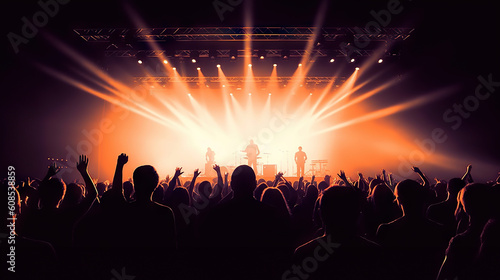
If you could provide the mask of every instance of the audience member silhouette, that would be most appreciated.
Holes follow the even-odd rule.
[[[428,218],[441,224],[445,227],[446,233],[447,238],[449,239],[457,233],[457,229],[458,223],[455,217],[455,211],[457,207],[457,196],[461,189],[465,186],[465,182],[459,178],[454,178],[448,181],[447,188],[448,196],[445,201],[440,202],[429,206],[427,212],[427,216]]]
[[[296,279],[291,276],[301,279],[379,279],[383,268],[381,261],[381,248],[377,244],[357,235],[357,222],[361,207],[362,198],[359,192],[350,187],[333,186],[326,189],[321,197],[320,210],[325,230],[325,234],[302,245],[295,250],[294,263],[291,270],[285,272],[282,279]],[[311,266],[317,268],[312,271]]]
[[[88,159],[81,155],[76,166],[86,184],[73,183],[67,184],[55,177],[59,169],[54,165],[50,166],[44,180],[30,179],[18,185],[13,213],[2,211],[3,215],[15,215],[16,257],[16,275],[21,279],[120,279],[120,275],[128,279],[372,279],[488,279],[500,279],[500,208],[496,202],[500,197],[500,177],[485,184],[473,183],[470,164],[463,178],[454,178],[447,183],[437,180],[433,186],[419,168],[412,168],[420,177],[422,185],[411,179],[396,183],[391,175],[384,172],[366,180],[360,172],[356,181],[351,181],[342,170],[334,180],[328,175],[321,181],[312,176],[310,181],[301,177],[292,184],[279,172],[273,181],[257,180],[256,175],[251,166],[243,165],[236,168],[230,178],[224,167],[213,166],[217,178],[204,177],[200,182],[195,182],[202,172],[195,168],[192,178],[184,178],[182,168],[176,168],[174,174],[161,181],[154,167],[147,165],[137,167],[133,173],[133,179],[123,182],[124,167],[129,159],[125,153],[118,156],[112,184],[107,181],[94,182],[88,173]],[[0,235],[0,249],[3,254],[10,250],[5,236],[12,233],[1,230]],[[12,276],[4,269],[2,279]],[[446,186],[446,199],[441,193]]]
[[[477,257],[479,253],[481,245],[481,235],[485,226],[492,214],[492,196],[491,188],[485,184],[473,183],[465,186],[460,192],[461,193],[459,202],[462,208],[469,218],[468,228],[463,233],[459,233],[450,240],[442,266],[437,280],[452,279],[477,279],[475,273],[477,262]]]
[[[19,194],[15,188],[7,186],[7,180],[1,183],[0,201],[9,202],[7,207],[3,207],[0,217],[6,224],[0,230],[0,252],[3,257],[2,265],[0,265],[2,272],[0,273],[1,279],[33,279],[37,280],[60,279],[60,267],[57,255],[54,249],[50,243],[25,237],[16,233],[16,220],[22,217],[21,202]]]
[[[291,247],[287,247],[284,236],[289,233],[284,231],[279,215],[275,209],[255,199],[253,193],[256,187],[256,178],[254,170],[250,166],[241,165],[234,170],[231,177],[231,185],[234,195],[233,199],[212,209],[202,222],[201,231],[202,245],[208,249],[205,261],[210,268],[211,276],[220,279],[266,279],[270,277],[277,277],[270,271],[275,271],[272,267],[281,267],[284,263],[284,258]],[[222,262],[225,266],[219,266]]]
[[[446,241],[443,227],[435,222],[429,220],[425,217],[426,199],[428,198],[426,189],[416,181],[407,179],[397,184],[395,188],[396,199],[402,210],[403,216],[389,223],[381,224],[378,229],[376,235],[377,240],[384,248],[391,264],[392,276],[393,279],[414,279],[416,280],[435,279],[439,266],[439,261],[443,256],[443,252],[446,245]]]

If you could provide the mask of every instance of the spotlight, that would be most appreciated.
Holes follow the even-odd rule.
[[[383,59],[379,59],[378,62],[378,63],[382,63],[383,61]]]
[[[191,96],[191,93],[186,94],[189,96]]]
[[[196,63],[197,59],[197,57],[198,59],[200,54],[199,51],[195,50],[194,50],[190,52],[190,56],[192,63]]]
[[[273,67],[277,67],[277,64],[273,64]]]
[[[281,53],[281,58],[284,59],[288,59],[290,56],[290,51],[285,49],[286,50],[282,50]]]
[[[355,70],[357,71],[361,68],[358,67],[356,67]]]
[[[217,64],[216,67],[219,68],[222,66],[219,64]]]
[[[252,64],[248,64],[249,67],[252,67]]]
[[[312,96],[313,95],[312,92],[308,95]]]
[[[238,50],[232,49],[231,51],[230,49],[229,56],[231,60],[235,60],[238,56]]]
[[[353,58],[352,57],[350,61],[351,63],[355,62],[355,59]]]
[[[196,68],[198,71],[202,69],[199,67]]]
[[[168,64],[168,62],[165,58],[163,61],[164,64]]]
[[[225,85],[222,85],[222,87],[225,87]]]
[[[300,63],[297,65],[300,67],[302,67],[302,64]]]
[[[331,63],[332,63],[336,60],[333,58],[332,58],[328,61]]]
[[[260,50],[257,52],[257,56],[262,60],[264,60],[266,56],[266,51],[264,50]]]
[[[230,96],[233,96],[233,93],[230,93]]]
[[[175,71],[176,69],[176,67],[174,67],[171,69]]]
[[[271,93],[267,94],[270,96],[271,96]]]
[[[143,64],[143,61],[140,59],[138,59],[137,62],[139,64]]]
[[[249,93],[247,94],[250,96],[253,94]]]

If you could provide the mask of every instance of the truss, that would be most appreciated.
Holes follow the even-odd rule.
[[[178,41],[242,41],[246,40],[259,41],[309,41],[318,31],[321,39],[327,41],[334,41],[346,36],[354,36],[354,38],[358,38],[362,36],[366,36],[371,40],[379,40],[383,41],[396,40],[404,40],[408,38],[413,30],[412,28],[384,28],[377,30],[369,30],[365,28],[349,27],[324,27],[319,29],[314,27],[170,27],[166,28],[140,28],[136,29],[116,28],[74,29],[74,32],[84,40],[88,42],[109,42],[113,35],[124,38],[127,36],[142,41],[159,41],[171,39]]]
[[[196,77],[153,77],[135,77],[134,81],[138,83],[174,83],[178,82],[189,83],[220,83],[223,81],[218,77],[206,77],[202,78]],[[341,83],[345,81],[345,77],[306,77],[300,81],[304,84],[326,84],[332,82],[337,83]],[[289,77],[277,77],[277,79],[273,80],[269,77],[255,77],[250,80],[256,83],[263,83],[276,82],[284,84],[296,81],[295,78]],[[229,84],[238,84],[248,82],[250,81],[246,78],[242,76],[231,76],[225,78]]]

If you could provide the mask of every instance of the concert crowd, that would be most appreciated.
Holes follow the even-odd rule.
[[[87,169],[93,160],[81,155],[76,166],[82,178],[79,182],[65,182],[57,177],[59,169],[56,165],[49,166],[45,177],[40,179],[28,178],[9,187],[7,179],[3,180],[2,201],[10,203],[1,212],[5,225],[0,233],[0,246],[3,263],[2,279],[281,279],[285,280],[324,279],[390,279],[439,280],[500,279],[500,176],[487,182],[475,182],[470,164],[454,178],[441,178],[431,182],[419,167],[414,167],[415,177],[397,182],[387,171],[371,176],[359,173],[357,179],[349,179],[342,170],[330,176],[285,178],[281,172],[268,182],[256,174],[250,165],[240,165],[231,174],[223,173],[218,165],[212,165],[215,177],[202,177],[198,169],[189,178],[181,175],[186,171],[179,167],[165,178],[159,178],[157,171],[152,165],[136,167],[132,178],[123,180],[123,167],[128,163],[128,155],[122,154],[117,157],[115,174],[111,182],[93,179]]]

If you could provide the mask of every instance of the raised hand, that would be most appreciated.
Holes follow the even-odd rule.
[[[175,171],[174,177],[176,178],[183,174],[184,172],[182,171],[182,167],[177,167]]]
[[[83,173],[87,172],[88,163],[88,159],[86,155],[80,155],[79,158],[79,160],[76,166],[77,170],[81,173]]]
[[[56,163],[55,162],[51,164],[48,169],[47,173],[46,178],[49,178],[57,174],[61,169],[61,167],[57,167]]]
[[[126,164],[128,161],[128,156],[124,153],[123,153],[119,155],[117,160],[117,164],[122,166]]]
[[[412,167],[412,171],[414,171],[414,172],[419,174],[422,173],[420,169],[417,167]]]
[[[193,178],[194,176],[194,178],[198,177],[201,173],[202,172],[198,170],[200,169],[195,169],[194,172]]]
[[[472,169],[472,165],[469,164],[467,167],[466,171],[469,175]]]
[[[213,168],[217,173],[218,175],[220,172],[220,166],[216,164],[215,165],[214,163]]]
[[[344,171],[342,170],[341,169],[339,174],[336,175],[342,180],[345,181],[347,181],[347,178]]]

